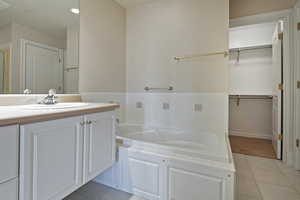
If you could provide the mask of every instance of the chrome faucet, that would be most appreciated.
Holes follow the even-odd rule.
[[[23,92],[23,94],[27,95],[32,93],[33,92],[29,89],[25,89]]]
[[[47,96],[40,102],[41,104],[52,105],[57,103],[57,101],[55,99],[57,98],[56,94],[56,90],[54,89],[50,89]]]

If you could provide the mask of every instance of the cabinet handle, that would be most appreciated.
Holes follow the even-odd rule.
[[[88,120],[86,123],[90,125],[91,123],[92,125],[92,121]]]
[[[85,125],[85,122],[80,122],[80,125],[83,126]]]

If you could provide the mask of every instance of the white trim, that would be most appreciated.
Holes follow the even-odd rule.
[[[300,60],[299,56],[300,50],[300,35],[299,31],[295,28],[297,24],[298,20],[300,20],[300,2],[299,0],[294,9],[294,24],[293,22],[294,28],[293,26],[294,34],[294,67],[295,65],[294,72],[294,80],[300,80]],[[294,135],[294,139],[300,139],[300,127],[299,123],[300,119],[300,111],[299,113],[300,107],[300,95],[299,88],[298,90],[292,82],[293,86],[294,90],[293,89],[294,95],[294,116],[294,122],[295,122],[293,127]],[[300,148],[297,149],[297,148],[294,143],[293,147],[294,152],[295,153],[291,156],[295,162],[294,161],[293,165],[295,168],[300,170]]]
[[[230,130],[229,133],[230,136],[239,136],[243,137],[254,138],[263,139],[272,140],[272,134],[270,133],[253,133],[244,131]]]
[[[60,66],[60,67],[62,71],[62,85],[64,81],[63,78],[64,68],[63,64],[64,54],[63,55],[64,50],[59,48],[53,47],[43,44],[31,41],[29,40],[21,39],[19,40],[20,42],[20,92],[24,91],[26,86],[26,72],[25,74],[26,67],[25,62],[26,64],[26,46],[29,45],[37,46],[43,48],[51,50],[56,51],[59,53],[59,59],[61,59]],[[63,91],[64,91],[63,87],[62,90]]]
[[[289,149],[290,144],[291,132],[292,123],[292,118],[290,113],[294,111],[291,109],[291,105],[292,105],[291,101],[293,94],[291,88],[291,83],[293,79],[292,71],[293,68],[292,63],[293,63],[291,58],[292,56],[290,52],[291,50],[290,39],[292,38],[291,35],[290,27],[291,19],[290,13],[288,13],[288,15],[281,19],[284,23],[284,27],[283,31],[284,35],[283,44],[283,63],[284,69],[283,67],[284,73],[283,71],[284,78],[283,82],[284,82],[283,109],[283,149],[281,150],[283,155],[282,159],[284,163],[290,162],[287,157],[287,153]]]

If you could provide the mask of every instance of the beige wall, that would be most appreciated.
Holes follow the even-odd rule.
[[[235,18],[253,15],[270,12],[275,11],[283,10],[285,9],[292,8],[295,4],[296,0],[230,0],[230,19]]]
[[[123,8],[113,0],[86,0],[81,1],[80,34],[80,63],[79,88],[80,92],[125,92],[126,88],[126,51],[125,47],[126,27],[125,28],[126,12],[124,8]]]
[[[191,60],[179,62],[174,61],[174,56],[180,56],[193,54],[223,51],[228,49],[229,4],[227,0],[157,0],[149,3],[128,8],[127,13],[127,86],[128,92],[144,92],[144,86],[157,87],[166,87],[172,84],[177,92],[227,92],[228,86],[228,71],[227,60],[222,56],[215,56],[207,58]]]
[[[251,137],[268,139],[272,139],[272,100],[253,100],[241,99],[239,105],[237,105],[237,100],[230,100],[229,110],[229,131],[231,135],[235,135],[247,137]]]
[[[24,39],[47,45],[50,46],[58,48],[65,48],[66,44],[66,41],[63,39],[59,39],[55,37],[51,36],[46,33],[38,31],[28,26],[23,25],[15,23],[13,23],[12,26],[12,40],[15,41],[19,40],[20,39]]]
[[[9,25],[1,26],[0,29],[0,45],[6,44],[5,45],[11,42],[12,32],[12,27],[10,23]]]

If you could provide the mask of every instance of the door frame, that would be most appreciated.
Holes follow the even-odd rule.
[[[284,95],[283,122],[283,144],[282,155],[283,162],[289,165],[294,165],[294,151],[291,151],[291,147],[295,146],[293,139],[295,135],[294,128],[294,69],[294,55],[292,52],[294,51],[293,46],[293,31],[291,31],[293,26],[293,9],[285,9],[287,10],[278,11],[239,18],[230,20],[230,27],[234,27],[255,24],[265,23],[279,21],[284,21],[284,36],[283,43],[284,55],[283,59],[284,67]]]
[[[294,77],[295,83],[297,82],[295,81],[300,81],[300,59],[298,55],[299,55],[300,51],[300,31],[297,30],[297,25],[299,21],[300,23],[300,1],[298,1],[298,2],[294,8],[294,21],[293,25],[294,35],[294,45],[295,43],[294,50],[294,67]],[[300,92],[298,88],[297,89],[296,84],[295,84],[293,85],[294,91],[294,106],[295,110],[294,117],[295,122],[294,125],[294,135],[295,139],[300,139],[300,123],[299,125],[300,117]],[[295,159],[295,163],[294,165],[296,169],[300,170],[300,148],[297,148],[295,144],[294,145]]]
[[[12,65],[13,58],[12,60],[13,55],[12,52],[13,54],[12,48],[13,50],[13,46],[12,43],[6,43],[8,44],[4,44],[0,45],[0,49],[9,49],[9,74],[8,81],[9,79],[9,86],[8,91],[10,94],[12,87],[12,69],[13,63]]]
[[[26,86],[26,49],[27,45],[37,46],[38,47],[47,49],[55,51],[59,52],[60,66],[62,74],[62,87],[65,87],[63,86],[64,80],[64,66],[63,68],[64,62],[64,51],[65,50],[54,47],[53,47],[43,44],[28,40],[24,39],[21,39],[19,40],[20,44],[20,92],[24,91]],[[62,91],[64,91],[64,88],[62,88]]]

